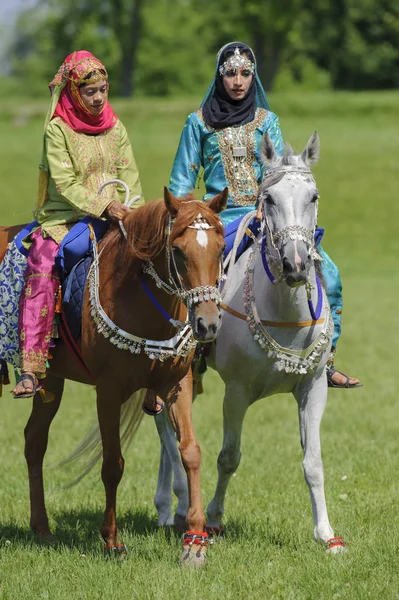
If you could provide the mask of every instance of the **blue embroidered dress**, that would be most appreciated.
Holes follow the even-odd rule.
[[[170,178],[169,189],[176,196],[183,196],[191,192],[195,187],[200,168],[204,168],[204,180],[206,188],[204,201],[218,194],[228,187],[229,195],[227,209],[220,214],[225,226],[253,210],[257,200],[259,186],[263,176],[264,168],[259,152],[260,140],[267,130],[277,152],[282,155],[284,146],[277,115],[263,108],[257,108],[253,121],[241,127],[229,127],[219,130],[212,129],[203,122],[202,109],[189,115],[184,126]],[[233,148],[238,145],[246,148],[246,155],[236,160],[233,156]]]
[[[227,208],[220,214],[225,227],[242,218],[247,213],[254,210],[257,203],[259,187],[265,168],[260,158],[259,149],[262,135],[267,131],[278,154],[283,154],[284,145],[277,115],[261,106],[267,106],[267,100],[260,102],[259,97],[263,89],[258,79],[257,107],[254,120],[242,126],[214,130],[203,121],[202,107],[196,112],[189,115],[184,126],[170,176],[169,189],[175,196],[180,197],[191,193],[195,188],[199,172],[202,166],[206,192],[203,199],[208,200],[228,187],[229,194]],[[342,296],[342,285],[338,269],[319,244],[318,249],[322,259],[322,272],[334,323],[334,330],[332,346],[335,349],[341,330]],[[245,148],[246,152],[240,157],[233,157],[233,149],[237,147]],[[212,84],[202,104],[202,106],[212,92]]]

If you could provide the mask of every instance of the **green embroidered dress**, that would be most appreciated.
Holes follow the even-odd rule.
[[[113,127],[97,135],[79,134],[60,118],[56,116],[48,125],[45,132],[45,148],[49,170],[49,177],[47,198],[43,206],[35,211],[35,217],[45,233],[59,243],[76,222],[88,215],[100,218],[108,205],[114,200],[124,201],[126,191],[121,187],[109,186],[99,195],[98,190],[102,184],[108,180],[118,178],[125,182],[130,190],[130,197],[138,195],[142,198],[135,203],[134,207],[144,202],[139,176],[133,153],[124,125],[118,119]]]

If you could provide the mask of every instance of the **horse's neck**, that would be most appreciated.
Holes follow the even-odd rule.
[[[141,273],[142,262],[134,276],[130,272],[123,273],[120,264],[118,274],[114,276],[113,264],[117,264],[118,256],[116,248],[114,253],[112,249],[105,260],[100,260],[100,300],[105,311],[111,319],[116,321],[119,327],[136,334],[155,339],[166,339],[176,334],[176,328],[171,325],[156,305],[157,304],[173,319],[185,321],[185,309],[180,301],[176,296],[167,294],[164,290],[158,288],[153,279],[148,276],[144,277]],[[154,260],[155,268],[160,278],[168,283],[165,252],[163,250]],[[146,292],[141,280],[143,279],[150,295]]]

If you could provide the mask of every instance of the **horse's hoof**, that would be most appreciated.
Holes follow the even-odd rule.
[[[193,547],[185,546],[181,554],[180,559],[180,566],[186,568],[186,567],[195,568],[199,568],[205,565],[206,559],[206,547],[196,546],[191,546]]]
[[[36,531],[34,531],[35,537],[38,543],[49,546],[54,547],[56,546],[58,542],[56,537],[55,536],[55,535],[48,531],[48,532],[43,533]]]
[[[223,539],[225,535],[224,529],[221,527],[217,526],[213,526],[206,525],[205,530],[208,534],[208,541],[209,545],[213,545],[215,542],[219,540],[219,541]]]
[[[189,567],[198,568],[204,566],[206,559],[206,551],[208,540],[208,532],[201,532],[189,531],[184,534],[183,539],[184,548],[180,558],[180,565],[183,567]]]
[[[105,546],[104,551],[104,558],[108,559],[112,559],[123,560],[126,558],[127,554],[127,549],[125,545],[123,544],[119,544],[119,543],[115,545],[109,545]]]
[[[174,519],[172,515],[171,516],[163,518],[162,517],[158,517],[158,523],[157,521],[158,527],[166,527],[166,528],[175,526],[174,525]]]
[[[182,532],[186,531],[187,524],[186,522],[186,518],[183,516],[175,513],[173,523],[173,525],[178,531]]]
[[[331,554],[335,554],[342,553],[347,551],[347,548],[342,538],[340,537],[333,537],[335,538],[331,538],[325,542],[326,548],[327,553]]]

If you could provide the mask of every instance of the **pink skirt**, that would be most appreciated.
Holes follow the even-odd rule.
[[[19,326],[19,344],[21,364],[21,371],[33,371],[39,379],[44,377],[46,372],[46,365],[53,328],[56,295],[59,285],[59,278],[55,263],[55,258],[58,252],[59,246],[51,237],[44,238],[40,228],[31,235],[32,244],[29,252],[27,268],[24,275],[25,283],[20,299]]]

